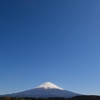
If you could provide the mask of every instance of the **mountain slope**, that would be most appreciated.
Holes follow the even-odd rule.
[[[30,97],[41,98],[56,97],[65,97],[66,98],[75,96],[79,95],[79,94],[68,91],[61,88],[52,83],[48,82],[46,82],[41,85],[33,89],[21,92],[11,94],[7,94],[6,96],[17,97]]]

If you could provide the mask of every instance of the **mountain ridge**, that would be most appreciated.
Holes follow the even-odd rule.
[[[65,90],[66,89],[63,89],[56,85],[50,82],[46,82],[37,87],[36,88],[24,91],[15,93],[3,95],[3,96],[16,97],[30,97],[41,98],[56,97],[63,97],[68,98],[80,95],[80,94]]]

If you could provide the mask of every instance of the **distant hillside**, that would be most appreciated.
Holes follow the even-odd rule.
[[[69,99],[67,100],[100,100],[100,96],[92,95],[84,95],[82,96],[76,96]]]

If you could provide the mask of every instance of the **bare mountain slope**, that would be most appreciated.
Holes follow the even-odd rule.
[[[41,85],[33,89],[28,90],[21,92],[11,94],[7,94],[6,96],[17,97],[30,97],[41,98],[56,97],[65,97],[66,98],[75,96],[79,95],[79,94],[68,91],[61,88],[54,84],[49,82],[46,82]]]

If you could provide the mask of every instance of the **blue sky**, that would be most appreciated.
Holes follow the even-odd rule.
[[[74,92],[85,94],[100,94],[100,0],[1,0],[0,3],[0,94],[5,94],[10,93],[17,92],[33,88],[43,83],[44,82],[49,81],[56,84],[61,87]]]

